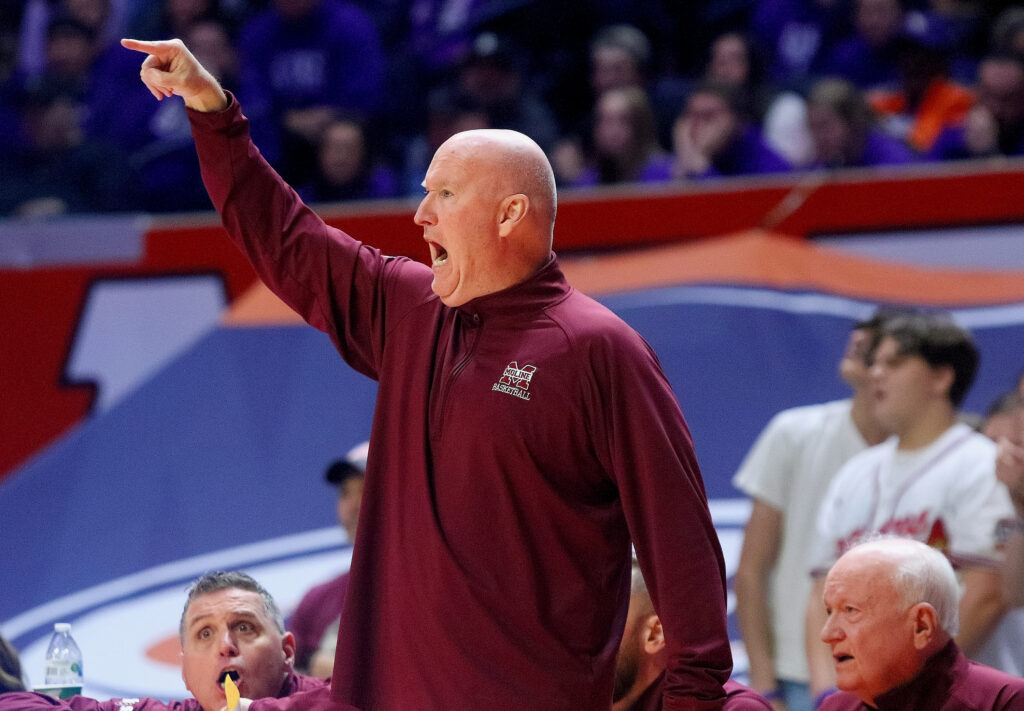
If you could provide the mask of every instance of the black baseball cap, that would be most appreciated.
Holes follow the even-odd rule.
[[[329,484],[339,485],[351,476],[361,476],[365,474],[369,441],[361,443],[350,449],[344,458],[335,461],[329,465],[325,473],[325,479]]]

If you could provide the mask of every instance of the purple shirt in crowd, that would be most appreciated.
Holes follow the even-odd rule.
[[[245,99],[248,112],[260,121],[257,126],[261,149],[271,162],[277,159],[279,147],[274,133],[286,110],[325,106],[372,117],[382,104],[384,93],[385,60],[377,31],[370,17],[358,6],[337,0],[320,0],[318,6],[306,16],[298,19],[287,19],[272,7],[249,22],[243,29],[238,45],[240,51],[242,72],[239,95]]]
[[[332,679],[333,700],[323,692],[255,703],[252,711],[343,709],[476,711],[481,708],[573,711],[610,708],[616,654],[628,604],[632,542],[666,632],[668,655],[664,709],[721,709],[732,663],[726,626],[724,566],[688,428],[657,358],[640,336],[606,308],[568,286],[554,256],[528,280],[451,309],[431,291],[432,269],[416,261],[390,257],[329,226],[302,204],[255,149],[237,101],[222,113],[189,113],[206,185],[231,238],[249,257],[263,281],[311,324],[327,333],[350,366],[379,382],[360,520]]]

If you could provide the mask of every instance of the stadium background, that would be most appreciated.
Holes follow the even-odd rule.
[[[0,531],[4,544],[0,631],[21,650],[31,682],[42,683],[42,650],[54,621],[71,621],[84,653],[89,695],[183,697],[177,664],[176,624],[187,582],[206,569],[239,567],[254,573],[289,610],[308,587],[347,566],[348,549],[334,520],[333,492],[321,479],[325,465],[368,435],[376,385],[342,364],[325,336],[302,324],[259,285],[209,213],[154,219],[143,215],[0,224]],[[730,484],[731,475],[756,434],[775,411],[846,394],[834,370],[850,324],[884,301],[947,309],[976,335],[984,360],[965,409],[979,413],[1024,371],[1024,164],[1012,162],[903,170],[727,181],[689,189],[647,187],[563,195],[555,243],[571,283],[604,302],[639,330],[657,350],[691,427],[731,577],[749,505]],[[323,207],[325,218],[388,253],[426,257],[408,202]],[[746,662],[733,624],[737,673]]]

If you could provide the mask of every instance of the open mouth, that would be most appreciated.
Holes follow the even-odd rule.
[[[433,266],[440,266],[446,263],[448,258],[448,253],[443,247],[431,241],[430,244],[432,255],[432,262]]]
[[[226,677],[231,677],[232,681],[237,684],[240,678],[240,675],[238,671],[234,669],[226,669],[222,671],[218,678],[218,684],[223,688]]]

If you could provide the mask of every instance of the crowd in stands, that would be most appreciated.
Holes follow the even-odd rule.
[[[416,195],[432,151],[450,134],[470,127],[506,127],[526,132],[548,152],[561,188],[630,182],[681,182],[724,176],[1020,155],[1024,146],[1024,7],[999,0],[710,0],[694,3],[588,1],[424,0],[0,0],[0,215],[26,217],[66,213],[128,210],[160,212],[209,209],[181,101],[155,102],[138,80],[138,58],[117,43],[122,35],[154,40],[178,36],[241,102],[262,153],[308,201],[318,202]]]

